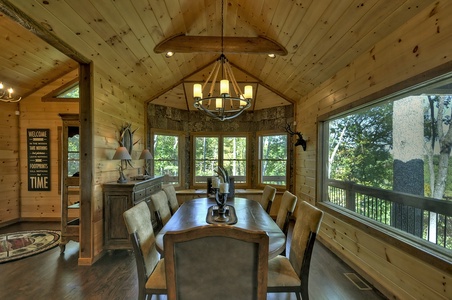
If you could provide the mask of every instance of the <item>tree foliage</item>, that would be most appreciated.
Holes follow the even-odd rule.
[[[452,125],[451,127],[452,113],[451,106],[452,96],[448,95],[427,95],[428,103],[424,112],[424,125],[425,147],[429,172],[429,189],[431,197],[441,199],[446,195],[447,184],[452,184],[447,182],[450,162],[450,156],[452,148]]]
[[[162,175],[179,176],[179,137],[172,135],[154,135],[154,175]]]
[[[260,141],[261,149],[260,148],[261,173],[262,183],[269,184],[273,184],[284,185],[287,183],[285,181],[287,169],[287,135],[274,135],[262,136]]]
[[[352,181],[359,184],[390,189],[392,188],[392,159],[390,151],[392,148],[392,104],[385,104],[361,111],[340,119],[330,122],[330,178],[345,181]]]

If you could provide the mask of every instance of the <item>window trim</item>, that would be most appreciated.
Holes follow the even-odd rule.
[[[174,184],[174,188],[180,188],[185,186],[185,176],[182,175],[185,174],[185,167],[183,164],[184,159],[182,157],[184,150],[183,150],[185,143],[184,137],[186,137],[182,131],[178,131],[161,129],[151,128],[150,133],[150,145],[149,150],[155,158],[154,147],[154,135],[160,135],[175,136],[179,139],[178,156],[178,184]],[[151,168],[150,166],[151,176],[155,176],[154,163],[154,159],[150,160]]]
[[[250,133],[246,132],[235,132],[231,133],[223,132],[197,132],[195,133],[191,133],[190,137],[191,143],[192,154],[190,159],[191,173],[192,182],[190,183],[191,188],[200,189],[206,189],[207,185],[203,184],[195,183],[195,155],[196,151],[195,146],[195,139],[198,137],[218,137],[219,141],[218,152],[219,162],[223,162],[223,137],[245,137],[246,139],[247,150],[246,151],[246,167],[247,171],[245,177],[246,183],[234,183],[234,188],[247,188],[251,186],[251,168],[251,156]]]
[[[43,96],[41,99],[42,102],[79,102],[81,98],[59,98],[58,96],[63,93],[79,84],[79,78],[74,78],[76,79],[71,80],[62,86],[58,88]]]
[[[450,65],[445,64],[374,93],[355,101],[349,105],[345,105],[317,117],[318,128],[317,133],[318,144],[317,159],[316,194],[318,199],[315,204],[327,213],[369,235],[379,239],[411,255],[415,256],[422,261],[446,272],[452,272],[452,259],[442,251],[425,241],[383,225],[373,220],[365,218],[346,209],[333,204],[333,203],[323,201],[327,195],[327,190],[325,186],[327,175],[327,165],[324,161],[328,161],[328,148],[324,140],[329,133],[326,124],[330,120],[344,116],[376,103],[390,100],[402,97],[407,94],[436,82],[440,82],[448,78],[452,78],[452,72],[450,72]]]
[[[288,188],[289,184],[290,172],[290,162],[291,160],[289,155],[290,153],[290,143],[291,139],[288,133],[284,131],[274,130],[268,130],[266,131],[260,131],[256,132],[256,141],[257,141],[255,165],[256,166],[257,178],[256,186],[262,189],[268,184],[262,183],[261,176],[261,166],[260,162],[261,148],[260,140],[261,142],[261,137],[265,136],[286,135],[287,139],[286,156],[287,157],[286,162],[286,172],[285,179],[286,185],[271,185],[279,190],[283,190]]]

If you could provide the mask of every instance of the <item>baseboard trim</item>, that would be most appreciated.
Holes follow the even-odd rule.
[[[10,220],[0,223],[0,228],[1,228],[17,223],[21,221],[20,218],[18,218]]]

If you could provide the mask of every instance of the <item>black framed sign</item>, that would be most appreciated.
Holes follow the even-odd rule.
[[[51,174],[50,169],[50,129],[27,129],[27,141],[28,163],[28,191],[50,191],[50,184],[51,186],[50,177]]]

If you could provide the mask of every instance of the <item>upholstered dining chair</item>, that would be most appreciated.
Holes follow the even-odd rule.
[[[154,207],[157,221],[158,225],[158,230],[162,228],[168,221],[171,217],[171,213],[166,193],[162,190],[160,190],[150,196],[152,203]]]
[[[292,215],[295,209],[297,201],[297,196],[288,191],[285,191],[281,199],[281,202],[276,219],[276,223],[279,227],[285,234],[287,236],[289,222]]]
[[[285,191],[281,199],[281,201],[280,205],[276,219],[276,223],[278,226],[284,233],[287,237],[290,220],[290,219],[295,209],[297,201],[297,196],[288,191]],[[286,251],[285,248],[284,251],[280,254],[285,255]]]
[[[169,204],[170,210],[172,215],[176,212],[179,207],[178,199],[177,198],[176,191],[173,185],[169,184],[171,185],[164,186],[163,189],[166,194]]]
[[[164,259],[160,259],[160,256],[155,247],[155,236],[153,230],[150,211],[148,205],[143,201],[123,213],[124,220],[132,243],[135,257],[138,275],[139,299],[149,299],[155,294],[166,294],[166,281]]]
[[[169,300],[229,299],[246,300],[253,299],[257,300],[266,299],[268,252],[269,238],[265,231],[252,231],[238,227],[219,225],[207,225],[180,231],[167,232],[164,236],[165,265]]]
[[[264,188],[262,196],[259,202],[264,209],[267,213],[270,213],[272,204],[276,194],[277,189],[269,185],[266,185]]]
[[[317,233],[320,227],[321,221],[323,216],[323,212],[309,203],[302,201],[299,206],[297,218],[293,229],[289,255],[288,257],[280,255],[268,261],[268,286],[267,290],[269,293],[278,292],[292,292],[296,293],[297,299],[309,300],[308,286],[309,272],[312,253]]]

